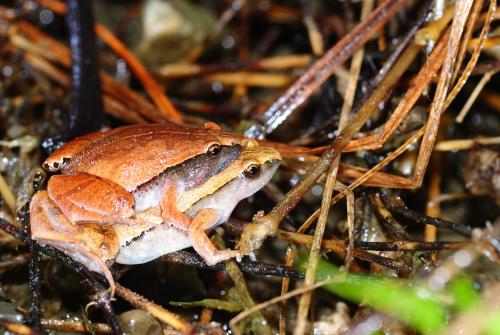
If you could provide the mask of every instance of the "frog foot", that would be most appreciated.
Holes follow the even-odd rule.
[[[188,228],[188,234],[191,239],[193,247],[199,255],[203,257],[207,265],[214,265],[220,262],[233,258],[242,256],[239,250],[234,250],[228,249],[224,250],[220,250],[212,243],[207,234],[206,231],[210,229],[218,219],[218,212],[214,209],[208,208],[200,211],[196,214]]]
[[[230,249],[220,250],[216,250],[215,252],[209,253],[200,253],[203,252],[195,249],[204,259],[206,264],[209,266],[212,266],[224,261],[235,258],[238,262],[240,262],[243,256],[242,255],[239,251]]]

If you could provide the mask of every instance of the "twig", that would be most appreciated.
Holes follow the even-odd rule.
[[[468,150],[472,148],[477,145],[496,145],[500,144],[500,137],[488,137],[486,138],[466,139],[442,141],[437,143],[434,149],[436,151],[449,151]]]
[[[290,267],[259,262],[245,260],[239,261],[239,266],[242,271],[248,274],[255,275],[286,277],[298,279],[303,279],[303,273],[300,272]],[[160,260],[173,263],[186,265],[192,267],[200,269],[205,269],[218,270],[222,271],[226,269],[225,264],[219,263],[209,267],[199,255],[185,251],[178,251],[176,252],[170,253],[161,257]]]
[[[389,258],[372,253],[367,252],[356,246],[358,245],[363,245],[367,251],[369,247],[376,247],[375,251],[380,248],[391,248],[398,249],[397,244],[374,245],[358,244],[361,242],[354,242],[353,256],[358,259],[378,264],[388,268],[396,270],[402,273],[408,273],[412,269],[407,265]],[[313,236],[297,233],[280,231],[278,237],[282,239],[306,245],[312,245],[313,241]],[[321,243],[322,247],[335,253],[344,259],[347,255],[347,248],[344,242],[342,241],[323,240]]]
[[[391,88],[411,63],[419,50],[412,50],[409,57],[401,57],[397,63],[389,72],[377,90],[372,95],[363,106],[330,145],[328,150],[291,190],[287,193],[286,200],[281,202],[267,215],[254,217],[254,222],[246,227],[239,244],[240,249],[244,252],[248,252],[260,246],[266,237],[274,234],[277,230],[280,222],[295,205],[299,202],[303,195],[330,166],[331,162],[338,157],[343,150],[349,143],[353,137],[371,116],[374,111],[374,107],[384,99]],[[382,11],[379,6],[378,11]],[[389,12],[392,7],[387,9]],[[383,2],[386,4],[391,2]]]
[[[396,240],[406,240],[410,238],[404,227],[394,218],[391,212],[387,209],[385,205],[380,198],[380,194],[378,192],[376,193],[371,192],[368,194],[368,198],[376,213],[386,225],[384,226],[388,229],[387,235],[391,241]]]
[[[434,99],[430,111],[429,116],[420,148],[418,158],[415,167],[415,171],[412,180],[413,184],[418,188],[422,183],[436,137],[439,126],[441,115],[444,109],[446,96],[449,88],[454,64],[464,26],[473,1],[469,0],[457,0],[455,8],[456,10],[451,29],[450,37],[447,46],[447,51],[445,55]]]
[[[438,40],[441,33],[444,29],[449,23],[452,19],[455,11],[455,4],[451,4],[446,10],[442,16],[435,17],[435,20],[425,27],[419,30],[415,35],[415,42],[417,45],[424,46],[428,45],[430,43],[434,44]]]
[[[247,72],[242,71],[240,72],[234,71],[236,72],[224,73],[216,73],[205,76],[204,79],[210,81],[218,81],[224,85],[239,85],[259,87],[268,88],[278,88],[283,87],[289,84],[292,80],[292,76],[290,75],[275,73],[269,73]]]
[[[314,21],[313,5],[311,0],[302,0],[301,2],[303,10],[302,9],[303,15],[303,22],[308,32],[309,42],[314,55],[317,56],[321,56],[324,52],[324,47],[323,38],[321,33],[315,20]]]
[[[69,320],[43,319],[41,321],[41,326],[45,329],[52,330],[60,332],[81,333],[88,333],[89,331],[83,322],[79,321]],[[100,334],[113,334],[112,329],[108,325],[100,323],[92,323],[92,329],[95,333]]]
[[[394,195],[388,190],[382,190],[381,195],[382,195],[382,199],[386,205],[392,212],[397,213],[408,219],[421,224],[429,224],[437,227],[451,230],[456,232],[462,235],[469,237],[472,229],[468,226],[452,222],[438,218],[429,217],[429,216],[418,213],[406,207],[402,200]]]
[[[21,266],[25,265],[29,262],[31,255],[31,253],[25,253],[14,256],[13,258],[6,259],[1,262],[0,263],[0,270],[4,271],[7,270]]]
[[[428,188],[427,197],[426,212],[425,212],[427,216],[437,218],[441,216],[441,207],[439,203],[432,202],[433,200],[439,197],[441,193],[441,186],[442,176],[441,171],[442,153],[436,152],[431,158],[431,163],[430,180]],[[424,234],[426,242],[435,242],[437,239],[437,227],[433,225],[426,225],[424,229]]]
[[[296,55],[287,55],[265,58],[248,63],[236,62],[232,63],[212,64],[190,64],[184,63],[168,64],[161,67],[156,71],[157,75],[165,79],[171,79],[191,77],[201,75],[205,75],[213,73],[218,73],[238,71],[247,71],[252,70],[259,71],[284,70],[296,68],[302,68],[308,64],[312,57],[306,54],[300,54]]]
[[[41,329],[41,325],[40,321],[41,317],[41,279],[39,265],[39,254],[38,245],[30,238],[29,244],[30,248],[31,256],[29,262],[28,268],[29,274],[29,284],[31,296],[30,306],[29,323],[34,329],[39,330]]]
[[[189,323],[177,315],[152,302],[151,302],[142,296],[124,287],[117,283],[116,286],[116,294],[134,306],[142,309],[148,312],[155,317],[166,324],[170,325],[175,329],[184,334],[188,334],[193,330],[193,326]]]
[[[419,251],[455,250],[461,248],[469,242],[456,242],[452,241],[448,242],[442,241],[434,242],[412,241],[371,242],[361,241],[355,241],[354,244],[355,249],[360,249],[370,251],[406,251],[410,252]],[[290,242],[307,245],[312,243],[312,236],[293,232],[288,232],[280,230],[277,236],[279,238]],[[324,248],[339,254],[344,254],[346,251],[346,244],[344,240],[328,239],[324,239],[322,242]]]
[[[13,333],[13,334],[24,335],[44,335],[44,333],[33,328],[31,328],[27,326],[20,323],[13,322],[6,320],[0,320],[0,326],[6,330]]]
[[[0,173],[0,194],[4,200],[8,207],[12,214],[16,212],[15,198],[13,194],[7,184],[3,176]]]
[[[474,103],[481,92],[485,86],[490,80],[491,78],[496,72],[492,71],[489,71],[483,75],[481,79],[472,92],[469,96],[466,102],[460,111],[455,120],[458,123],[462,123],[464,119]]]

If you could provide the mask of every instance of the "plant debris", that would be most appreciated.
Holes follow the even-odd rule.
[[[274,1],[116,0],[12,0],[0,4],[0,330],[16,334],[71,333],[114,334],[370,334],[500,334],[500,208],[500,118],[498,12],[495,0]],[[52,174],[41,167],[48,153],[76,136],[129,124],[165,123],[215,126],[214,121],[226,130],[253,138],[280,151],[284,162],[265,189],[239,204],[228,223],[214,230],[212,238],[220,248],[239,249],[246,257],[209,266],[192,250],[177,251],[142,265],[114,265],[109,268],[117,284],[115,298],[111,299],[104,279],[58,249],[31,241],[29,204],[33,195],[44,188]]]

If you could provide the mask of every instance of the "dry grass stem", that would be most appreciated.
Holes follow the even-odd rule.
[[[14,194],[13,194],[3,176],[0,173],[0,195],[1,195],[12,214],[16,213],[16,202]]]
[[[144,310],[148,312],[159,320],[172,327],[177,330],[183,334],[187,334],[194,328],[191,324],[175,314],[154,303],[149,301],[145,298],[138,294],[124,287],[117,283],[116,286],[116,294],[131,304],[136,307]]]
[[[462,123],[468,113],[481,92],[484,88],[486,84],[490,81],[491,77],[496,73],[492,71],[489,71],[482,76],[481,79],[477,84],[472,92],[469,96],[466,102],[455,119],[456,123]]]

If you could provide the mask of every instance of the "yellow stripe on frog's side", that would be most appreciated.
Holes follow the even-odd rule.
[[[253,164],[260,165],[273,160],[281,160],[281,155],[277,150],[271,147],[261,147],[255,142],[250,142],[248,146],[244,147],[238,159],[233,162],[225,169],[219,173],[213,176],[201,185],[188,191],[185,191],[178,195],[176,207],[177,206],[178,211],[185,212],[191,208],[191,206],[204,197],[212,194],[229,182],[241,175],[246,168]]]

